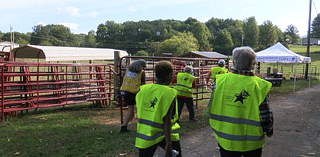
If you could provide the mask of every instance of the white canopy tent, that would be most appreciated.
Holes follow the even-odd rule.
[[[260,51],[256,53],[257,57],[257,62],[270,63],[294,63],[296,64],[294,77],[294,89],[292,90],[296,91],[295,90],[296,77],[297,63],[311,63],[311,57],[306,57],[295,53],[288,49],[279,42],[276,43],[276,44],[264,50]],[[310,82],[310,77],[309,80]]]
[[[127,56],[128,54],[126,51],[114,49],[104,48],[89,48],[71,47],[49,46],[27,45],[26,46],[18,47],[19,48],[14,48],[13,51],[14,58],[33,58],[44,59],[47,61],[66,61],[70,60],[74,61],[79,60],[103,60],[114,59],[114,52],[116,51],[120,51],[120,57]]]

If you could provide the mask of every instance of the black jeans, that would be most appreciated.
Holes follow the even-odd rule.
[[[145,149],[141,149],[140,147],[139,152],[139,157],[153,157],[154,154],[158,146],[159,146],[164,149],[165,149],[166,142],[164,138],[162,141],[150,147]],[[181,157],[181,150],[180,141],[172,141],[172,149],[173,149],[179,152],[179,155],[178,153],[177,157]]]
[[[180,118],[180,116],[184,105],[185,103],[189,112],[189,120],[192,120],[195,116],[194,106],[193,102],[193,98],[177,98],[178,102],[178,114]]]
[[[262,153],[262,148],[257,149],[255,150],[243,152],[235,151],[230,151],[226,150],[219,145],[220,147],[220,153],[221,157],[243,157],[241,156],[246,157],[261,157]]]

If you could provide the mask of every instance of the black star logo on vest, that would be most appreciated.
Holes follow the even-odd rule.
[[[156,104],[157,100],[157,98],[156,98],[152,101],[150,101],[150,105],[151,103],[150,108],[153,107],[153,109]]]
[[[187,81],[188,79],[189,78],[184,78],[184,81]]]
[[[234,102],[240,101],[243,105],[243,101],[245,98],[246,100],[248,96],[250,96],[248,92],[244,90],[240,93],[235,95],[236,96],[236,100]]]
[[[220,71],[217,73],[220,74],[222,72]]]

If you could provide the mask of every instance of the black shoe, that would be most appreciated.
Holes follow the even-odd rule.
[[[197,122],[199,120],[196,118],[191,118],[193,119],[189,119],[189,122]]]
[[[127,126],[121,126],[121,128],[119,132],[120,133],[124,133],[132,131],[128,129],[127,130]]]

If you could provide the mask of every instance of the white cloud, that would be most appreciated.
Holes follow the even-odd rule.
[[[205,22],[206,22],[212,18],[213,17],[203,17],[198,21]]]
[[[232,8],[228,8],[226,9],[224,10],[226,11],[232,11]]]
[[[92,18],[96,18],[98,14],[98,12],[96,11],[92,11],[90,15]]]
[[[130,12],[136,12],[137,10],[133,7],[131,6],[129,9]]]
[[[75,23],[70,23],[66,22],[64,23],[60,23],[58,24],[63,25],[71,29],[72,30],[77,30],[79,25]]]
[[[253,8],[254,7],[244,7],[243,10],[249,10]]]
[[[58,13],[61,14],[67,14],[73,16],[83,16],[78,12],[79,10],[79,9],[75,7],[63,7],[65,8],[58,7]]]
[[[40,22],[36,25],[39,25],[46,26],[46,24],[42,22]]]

